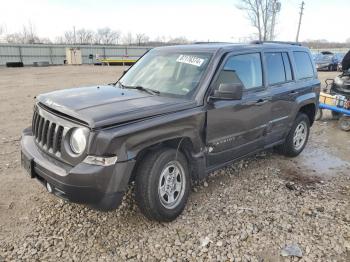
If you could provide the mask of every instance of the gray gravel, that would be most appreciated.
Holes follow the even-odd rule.
[[[30,218],[35,225],[33,230],[22,239],[15,239],[1,243],[0,254],[5,260],[86,261],[132,260],[153,261],[195,260],[240,261],[299,261],[298,257],[288,256],[282,258],[284,248],[289,245],[296,245],[302,254],[301,261],[349,261],[350,251],[349,177],[339,177],[325,182],[314,176],[289,176],[287,172],[271,166],[280,156],[267,154],[263,154],[254,158],[240,162],[230,167],[214,173],[201,185],[196,186],[185,211],[175,222],[169,223],[150,222],[141,215],[132,197],[132,187],[125,198],[121,207],[116,211],[105,213],[95,211],[81,205],[71,204],[50,195],[44,201],[37,209],[32,212]],[[288,182],[295,184],[293,188],[287,186]]]
[[[126,196],[121,207],[115,212],[101,213],[79,205],[67,203],[47,193],[39,183],[28,178],[20,167],[19,138],[21,131],[31,123],[33,98],[37,94],[63,88],[113,82],[125,69],[121,67],[68,66],[42,68],[29,67],[14,69],[1,68],[0,73],[0,113],[1,117],[0,134],[0,260],[13,261],[29,260],[54,261],[122,261],[126,260],[169,261],[181,260],[195,261],[199,260],[214,261],[350,261],[350,191],[349,168],[343,163],[350,163],[350,144],[349,133],[340,131],[335,122],[326,117],[312,127],[310,141],[301,156],[290,160],[268,152],[212,174],[210,178],[195,187],[183,215],[174,222],[168,224],[151,222],[145,219],[140,213],[132,198],[132,189]],[[299,247],[302,257],[284,256],[283,250],[289,246]],[[333,78],[338,72],[319,72],[320,78]],[[320,178],[315,176],[323,172],[328,173]]]

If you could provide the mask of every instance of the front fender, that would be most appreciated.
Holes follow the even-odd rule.
[[[203,151],[205,145],[203,139],[204,138],[203,131],[205,120],[205,112],[198,108],[191,109],[153,118],[145,119],[141,121],[99,131],[96,135],[93,144],[90,148],[90,154],[103,155],[117,154],[119,162],[134,159],[141,150],[168,140],[185,137],[189,138],[193,145],[194,154]]]

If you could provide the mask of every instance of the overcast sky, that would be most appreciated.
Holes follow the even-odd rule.
[[[23,24],[30,22],[34,25],[37,33],[41,37],[47,37],[53,40],[58,36],[63,35],[65,31],[72,30],[73,26],[77,28],[95,29],[107,26],[115,30],[119,30],[123,33],[145,33],[153,39],[159,36],[173,37],[178,36],[183,36],[191,40],[202,41],[236,41],[249,36],[255,32],[245,17],[245,13],[235,8],[239,0],[175,0],[171,1],[163,0],[151,0],[145,1],[135,0],[28,0],[0,0],[1,11],[0,16],[0,25],[5,25],[7,34],[21,30]],[[305,9],[300,36],[299,40],[316,39],[324,39],[343,42],[350,37],[350,30],[348,30],[350,12],[350,0],[305,0]],[[282,4],[282,9],[278,17],[278,23],[276,27],[277,40],[294,41],[296,33],[301,0],[280,0]]]

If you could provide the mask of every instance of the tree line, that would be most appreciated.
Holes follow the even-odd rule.
[[[89,44],[100,45],[116,45],[120,44],[127,45],[136,45],[140,46],[145,45],[179,44],[184,44],[192,42],[185,37],[172,37],[160,36],[154,39],[152,39],[144,33],[138,33],[134,34],[130,32],[124,33],[118,30],[114,30],[108,27],[100,28],[96,30],[92,30],[84,28],[77,28],[73,27],[72,30],[65,31],[64,34],[53,39],[41,37],[37,34],[34,26],[30,22],[26,25],[24,25],[20,31],[12,33],[5,33],[5,27],[0,25],[0,39],[2,42],[14,44],[78,44],[85,45]]]

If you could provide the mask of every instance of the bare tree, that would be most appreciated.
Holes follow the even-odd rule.
[[[163,43],[167,42],[167,37],[163,35],[161,36],[157,36],[155,40],[153,41],[156,42]]]
[[[149,42],[149,37],[143,33],[140,33],[136,34],[136,41],[139,46],[148,42]]]
[[[17,33],[12,33],[14,34],[7,34],[5,37],[5,41],[8,43],[23,43],[23,39],[21,34]]]
[[[3,33],[4,35],[5,30],[5,26],[4,25],[0,25],[0,37]]]
[[[73,30],[64,32],[64,38],[58,39],[64,43],[69,44],[90,44],[93,42],[94,38],[94,33],[93,31],[82,28],[76,31]]]
[[[54,43],[59,44],[65,44],[66,43],[65,38],[64,36],[57,36],[56,38],[55,36]]]
[[[170,38],[168,42],[168,43],[173,44],[187,44],[191,42],[185,37],[176,37],[174,38]]]
[[[40,39],[37,35],[35,29],[35,28],[29,21],[28,25],[24,25],[22,31],[6,35],[5,38],[8,43],[16,43],[29,44],[40,43],[41,41]]]
[[[79,44],[90,44],[92,43],[94,34],[93,31],[82,28],[83,29],[79,29],[76,33],[76,37]]]
[[[62,37],[62,43],[70,44],[74,44],[76,42],[76,38],[74,32],[75,31],[67,31],[64,33],[64,37]]]
[[[131,45],[134,41],[134,38],[131,32],[129,32],[125,35],[124,35],[123,39],[123,43],[127,45]]]
[[[24,43],[32,44],[40,42],[40,40],[36,33],[36,31],[34,26],[30,21],[26,27],[24,24],[23,29],[23,33],[22,31]]]
[[[95,40],[94,40],[96,44],[108,44],[106,45],[113,44],[118,44],[120,39],[121,33],[118,31],[111,30],[109,27],[104,27],[106,28],[102,28],[98,29],[95,35]]]
[[[258,31],[258,36],[260,41],[265,41],[270,39],[270,33],[274,2],[273,0],[240,0],[241,3],[236,7],[247,12],[247,16],[253,27],[255,27]]]
[[[45,44],[52,44],[53,43],[50,38],[45,37],[47,38],[40,38],[39,41],[40,43]]]

